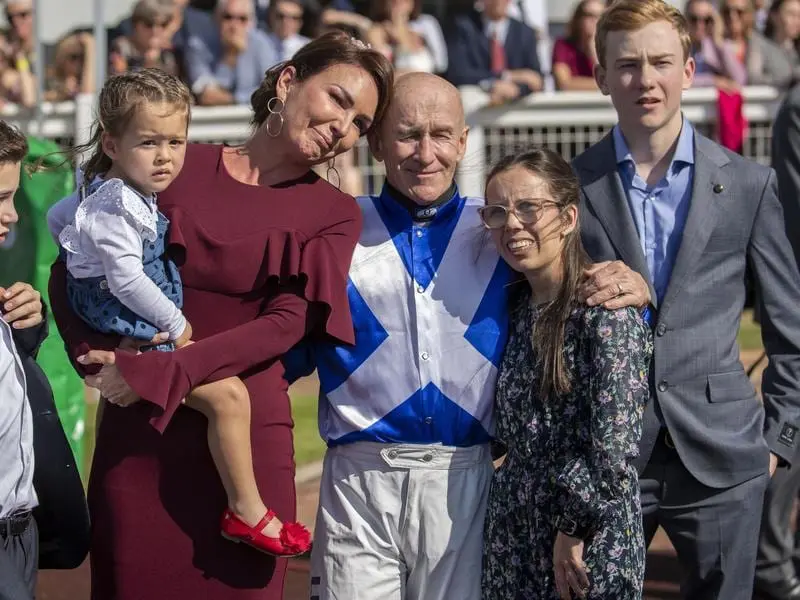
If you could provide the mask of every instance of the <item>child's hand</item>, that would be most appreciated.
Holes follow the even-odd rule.
[[[183,331],[178,338],[175,343],[176,347],[179,348],[186,345],[191,341],[192,333],[192,329],[191,325],[187,319],[185,327]]]
[[[18,282],[7,288],[0,288],[0,301],[5,302],[0,309],[0,313],[4,313],[3,318],[7,323],[12,324],[15,329],[21,329],[33,327],[39,325],[43,320],[41,296],[29,283]]]
[[[157,333],[151,340],[145,340],[129,337],[123,337],[117,348],[138,354],[141,347],[160,344],[169,340],[169,334],[165,332]]]

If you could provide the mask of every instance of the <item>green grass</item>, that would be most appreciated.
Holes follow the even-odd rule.
[[[317,425],[317,396],[301,393],[293,393],[292,398],[292,413],[295,425],[294,431],[295,451],[295,459],[298,467],[321,459],[326,447],[319,437]],[[762,347],[760,329],[753,321],[751,310],[746,310],[743,315],[738,339],[742,350],[760,350]],[[88,475],[94,445],[96,405],[88,404],[86,414],[86,424],[84,441],[86,450],[85,455],[87,464],[84,473]]]
[[[741,350],[760,350],[763,348],[761,338],[761,334],[759,325],[753,322],[753,315],[752,310],[744,310],[742,318],[738,339]]]
[[[298,466],[321,460],[325,451],[325,445],[319,436],[317,422],[317,412],[318,400],[317,396],[298,396],[292,396],[292,414],[294,422],[295,461]]]
[[[295,460],[297,465],[301,466],[321,459],[325,450],[325,446],[318,434],[317,421],[317,396],[311,396],[293,395],[292,400],[292,415],[294,420]],[[84,439],[85,459],[84,479],[88,478],[94,448],[96,404],[88,403],[85,417],[86,423]]]

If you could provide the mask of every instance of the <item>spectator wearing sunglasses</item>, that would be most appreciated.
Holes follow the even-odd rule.
[[[305,10],[302,0],[278,0],[271,3],[267,10],[267,19],[269,30],[268,36],[274,47],[279,62],[287,61],[301,48],[309,42],[309,38],[299,34],[304,22]]]
[[[213,39],[216,35],[216,28],[213,18],[209,12],[189,6],[189,0],[157,0],[158,4],[166,5],[172,8],[172,15],[166,27],[164,38],[166,42],[166,49],[173,50],[179,60],[184,56],[189,38],[194,35],[206,39]],[[130,36],[133,31],[133,20],[130,16],[118,24],[114,32],[109,34],[109,41],[112,42],[122,36]],[[112,51],[111,45],[108,52]]]
[[[109,72],[113,75],[124,73],[129,70],[155,67],[176,76],[180,76],[180,62],[177,51],[171,47],[168,31],[174,12],[174,3],[170,0],[139,0],[134,7],[131,17],[131,34],[118,37],[112,42],[109,58]]]
[[[724,44],[722,22],[713,4],[708,0],[688,0],[684,9],[692,42],[691,51],[696,63],[696,71],[693,87],[712,87],[731,92],[739,89],[746,84],[746,71],[743,64],[738,61],[732,49]]]
[[[207,39],[203,36],[190,36],[187,47],[186,64],[188,82],[200,105],[214,105],[247,104],[263,78],[263,74],[272,66],[279,62],[275,49],[266,34],[255,27],[254,6],[252,0],[220,0],[216,6],[214,16],[217,27],[216,35]]]
[[[36,46],[34,24],[33,0],[6,0],[5,5],[5,16],[8,28],[4,34],[5,41],[10,50],[7,54],[24,57],[32,69],[35,62],[35,52]]]
[[[796,78],[797,68],[793,68],[789,56],[777,45],[768,39],[755,28],[755,11],[751,0],[723,0],[720,10],[724,25],[726,44],[733,51],[740,63],[746,67],[748,85],[770,85],[787,89]]]
[[[95,92],[94,64],[95,58],[95,41],[91,34],[87,32],[67,34],[57,43],[53,62],[48,68],[44,96],[45,101],[58,102],[73,100],[77,95],[83,93],[90,94]]]

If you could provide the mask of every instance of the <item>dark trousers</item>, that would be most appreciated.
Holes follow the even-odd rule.
[[[668,439],[661,435],[640,478],[641,496],[645,542],[649,545],[659,525],[664,529],[675,548],[683,573],[680,595],[687,600],[751,600],[762,505],[768,477],[767,473],[733,487],[722,489],[710,488],[697,481],[684,466]]]
[[[18,535],[4,535],[0,531],[0,600],[31,600],[35,597],[38,557],[38,532],[35,519],[31,518],[29,525],[25,531]]]
[[[795,535],[790,529],[790,523],[796,499],[800,490],[800,468],[782,468],[777,469],[767,488],[761,522],[761,528],[756,567],[756,580],[759,586],[768,589],[772,586],[788,582],[796,575],[793,559],[795,555]]]

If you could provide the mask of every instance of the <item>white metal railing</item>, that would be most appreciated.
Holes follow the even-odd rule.
[[[460,90],[470,130],[465,157],[456,176],[462,193],[481,196],[487,169],[502,156],[525,147],[548,146],[571,158],[602,138],[616,122],[616,115],[608,98],[596,92],[571,92],[535,94],[515,103],[496,107],[487,107],[488,96],[477,87],[466,87]],[[94,114],[92,95],[80,96],[75,103],[43,104],[39,114],[9,106],[3,108],[0,115],[20,128],[29,135],[55,139],[65,144],[86,142]],[[197,107],[193,109],[189,137],[195,141],[236,143],[245,140],[251,130],[249,123],[252,113],[247,106],[226,106],[222,107]],[[747,87],[744,92],[745,100],[744,113],[750,124],[744,147],[744,155],[765,164],[769,164],[772,120],[780,100],[779,91],[769,87]],[[704,133],[710,134],[717,119],[716,90],[709,88],[697,88],[683,93],[683,113]],[[383,167],[370,156],[365,143],[362,139],[356,148],[355,159],[362,176],[364,192],[374,192],[381,187],[384,176]]]
[[[515,103],[496,107],[486,107],[488,96],[478,88],[462,88],[462,99],[470,128],[466,153],[458,174],[459,186],[464,193],[482,195],[487,168],[504,155],[524,147],[548,146],[570,159],[601,139],[618,120],[609,98],[597,92],[568,92],[533,95]],[[770,87],[749,87],[744,90],[744,115],[750,122],[743,153],[749,158],[768,164],[770,159],[771,125],[780,100],[778,91]],[[683,113],[702,133],[711,134],[717,119],[717,91],[712,88],[697,88],[686,91],[683,96]]]

